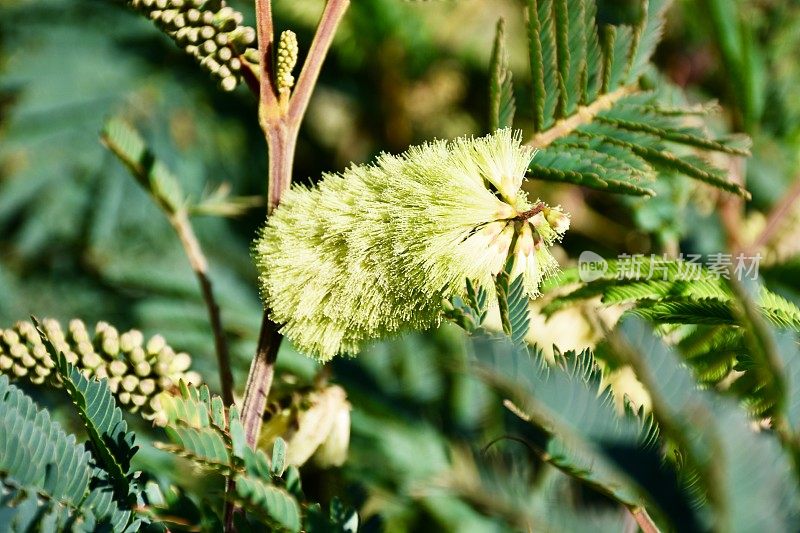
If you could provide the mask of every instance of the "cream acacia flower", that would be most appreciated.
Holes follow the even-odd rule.
[[[441,320],[443,299],[464,294],[466,278],[494,292],[494,277],[502,270],[510,254],[514,254],[514,273],[523,275],[528,296],[536,297],[542,278],[558,268],[548,249],[566,231],[570,219],[558,208],[551,208],[540,202],[530,202],[521,188],[525,173],[535,153],[532,148],[521,145],[521,135],[506,129],[481,138],[462,138],[452,141],[437,141],[412,148],[398,156],[382,154],[373,165],[352,166],[341,174],[327,174],[314,189],[296,185],[285,195],[255,244],[262,294],[275,322],[283,325],[281,331],[303,351],[325,361],[338,353],[357,353],[366,341],[387,337],[404,330],[428,328]]]

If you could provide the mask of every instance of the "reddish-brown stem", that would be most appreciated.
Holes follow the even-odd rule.
[[[245,398],[250,402],[245,404],[248,411],[243,411],[242,419],[245,420],[245,414],[249,411],[252,418],[258,412],[258,420],[262,419],[263,414],[274,375],[274,367],[282,338],[277,325],[269,318],[268,313],[264,313],[259,337],[258,346],[245,389]],[[257,441],[261,427],[261,423],[244,423],[246,440],[252,447]]]
[[[222,324],[219,307],[214,297],[212,284],[208,276],[208,263],[189,221],[187,212],[180,210],[168,216],[169,220],[176,232],[181,242],[201,288],[202,295],[207,308],[218,361],[222,396],[225,405],[232,405],[234,401],[233,392],[233,379],[229,353]]]
[[[322,15],[295,89],[288,102],[277,93],[273,78],[272,50],[274,41],[274,32],[270,0],[255,0],[260,65],[258,94],[259,98],[259,122],[264,132],[268,151],[267,215],[278,206],[282,196],[291,184],[293,163],[298,132],[323,63],[331,44],[337,27],[349,4],[349,0],[328,0]],[[241,415],[247,443],[255,447],[261,428],[264,410],[273,379],[275,363],[282,339],[278,325],[271,321],[268,308],[264,313],[257,349],[250,368]],[[232,531],[235,506],[228,504],[225,511],[225,531]]]
[[[545,206],[542,202],[535,204],[532,208],[528,210],[518,214],[514,219],[522,222],[526,221],[544,210]]]
[[[289,187],[291,183],[294,155],[298,131],[282,120],[275,124],[266,131],[266,136],[269,153],[268,169],[269,173],[268,194],[268,214],[275,209],[284,193]]]
[[[277,97],[272,77],[272,50],[274,38],[271,4],[271,0],[255,0],[256,22],[260,67],[259,80],[260,87],[259,92],[259,121],[266,134],[270,119],[276,119],[280,117],[278,110]]]
[[[351,0],[328,0],[321,17],[318,27],[291,98],[287,114],[290,123],[295,129],[299,127],[309,103],[311,95],[315,86],[328,50],[331,45],[337,28]]]
[[[630,511],[643,533],[660,533],[659,529],[647,512],[645,508],[636,508],[634,509],[630,509]]]
[[[767,244],[775,235],[779,230],[787,215],[791,213],[793,207],[800,197],[800,176],[789,189],[783,198],[776,204],[768,215],[765,227],[750,247],[754,251]]]
[[[273,42],[271,10],[269,0],[256,0],[259,52],[261,60],[259,120],[266,137],[269,159],[268,192],[268,214],[278,205],[283,194],[290,187],[295,148],[298,132],[321,68],[337,27],[349,4],[349,0],[329,0],[323,12],[314,38],[294,91],[287,106],[281,106],[272,79],[271,47]],[[269,318],[270,311],[266,310],[262,322],[262,329],[256,354],[252,362],[242,412],[242,420],[249,444],[254,445],[261,428],[264,405],[270,388],[281,337],[277,327]]]

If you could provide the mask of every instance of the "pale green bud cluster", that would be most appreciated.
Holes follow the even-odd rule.
[[[129,5],[149,18],[191,55],[218,81],[223,90],[231,92],[241,81],[242,57],[247,52],[248,59],[257,58],[258,54],[253,54],[248,47],[256,41],[256,33],[253,28],[242,25],[243,17],[241,13],[228,6],[221,0],[129,0]]]
[[[167,344],[162,336],[156,335],[146,341],[142,333],[134,329],[121,334],[112,326],[104,322],[98,322],[91,334],[82,320],[74,319],[70,321],[66,333],[57,320],[45,319],[42,324],[45,333],[56,349],[64,354],[67,360],[90,378],[108,379],[108,386],[120,404],[131,412],[142,411],[147,417],[157,410],[157,397],[159,393],[175,388],[181,379],[189,383],[198,383],[202,380],[196,372],[190,371],[191,359],[187,353],[177,353]],[[0,372],[15,378],[27,379],[35,384],[49,383],[59,385],[54,363],[33,324],[27,321],[20,321],[11,329],[0,329]]]
[[[262,294],[272,318],[299,349],[324,361],[340,353],[357,353],[366,341],[384,338],[408,329],[424,329],[439,323],[443,315],[443,300],[465,295],[467,278],[494,294],[494,277],[503,269],[509,256],[514,255],[514,276],[522,274],[527,295],[536,297],[542,279],[558,268],[549,249],[567,230],[570,219],[558,208],[550,208],[539,202],[530,203],[520,187],[535,151],[521,144],[521,135],[506,129],[481,138],[462,138],[449,142],[439,141],[412,148],[400,156],[382,154],[374,165],[352,166],[341,174],[327,174],[315,188],[296,186],[286,193],[255,244]]]
[[[286,30],[281,33],[277,52],[276,67],[276,84],[279,90],[290,89],[294,86],[295,80],[292,73],[297,61],[299,49],[296,34],[290,30]]]

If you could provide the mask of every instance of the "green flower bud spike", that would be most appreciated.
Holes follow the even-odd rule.
[[[504,267],[509,256],[514,253],[514,276],[521,274],[528,297],[537,297],[542,279],[556,271],[558,266],[549,249],[567,230],[570,218],[558,208],[552,208],[539,201],[530,202],[521,188],[526,171],[534,155],[534,150],[521,144],[521,134],[505,129],[481,138],[461,138],[450,142],[437,141],[410,149],[397,157],[383,153],[373,165],[351,167],[341,174],[327,174],[314,189],[296,185],[285,196],[256,241],[254,250],[260,273],[261,292],[272,319],[281,326],[281,332],[301,350],[323,361],[342,353],[356,354],[368,341],[392,336],[407,330],[429,328],[443,319],[443,300],[466,295],[466,279],[494,294],[494,278]]]
[[[57,350],[64,353],[68,361],[76,366],[85,376],[100,379],[107,378],[109,386],[122,406],[132,412],[140,411],[147,419],[154,416],[159,404],[158,395],[178,386],[181,380],[190,383],[198,383],[202,380],[197,373],[189,370],[191,359],[185,352],[176,354],[159,334],[146,341],[142,333],[137,330],[131,330],[120,335],[115,328],[104,322],[98,322],[91,336],[84,322],[76,319],[70,321],[65,334],[57,320],[44,319],[42,323],[44,331]],[[0,329],[0,373],[9,375],[13,379],[26,379],[35,384],[49,383],[56,386],[60,386],[52,361],[33,324],[27,321],[20,321],[11,329]]]
[[[228,6],[222,1],[193,2],[181,0],[128,0],[131,7],[150,19],[190,55],[194,57],[217,81],[223,90],[232,91],[242,81],[240,56],[251,56],[258,53],[250,46],[256,41],[256,32],[253,28],[242,25],[243,18],[242,14]]]
[[[292,73],[297,61],[299,49],[296,34],[290,30],[286,30],[281,33],[277,52],[276,67],[276,85],[281,94],[289,92],[294,85],[295,81]]]

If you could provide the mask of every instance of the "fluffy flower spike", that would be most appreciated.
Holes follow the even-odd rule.
[[[541,280],[558,268],[548,249],[568,229],[569,219],[560,209],[529,201],[520,187],[535,151],[521,144],[521,135],[505,128],[485,137],[433,142],[412,148],[398,156],[382,154],[373,165],[351,167],[341,174],[327,174],[314,189],[295,185],[284,197],[255,244],[263,298],[282,331],[299,349],[324,361],[339,353],[357,353],[366,341],[392,336],[404,330],[428,328],[441,322],[444,299],[464,295],[466,278],[493,292],[495,276],[501,271],[510,254],[515,254],[514,275],[522,274],[527,295],[537,297]]]

